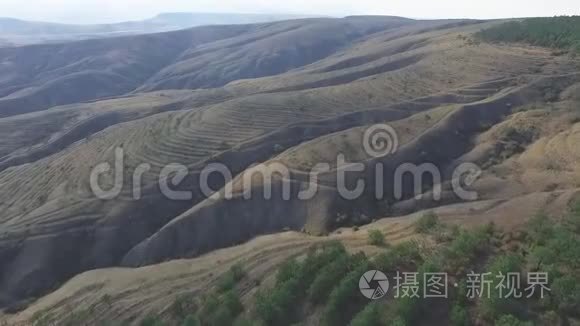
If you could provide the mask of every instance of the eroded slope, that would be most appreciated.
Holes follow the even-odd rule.
[[[42,294],[81,271],[124,264],[132,266],[156,263],[172,258],[199,255],[218,248],[238,244],[260,234],[274,232],[288,227],[322,234],[335,227],[338,212],[353,217],[345,223],[356,223],[363,213],[374,218],[407,213],[423,206],[414,201],[377,203],[365,196],[357,202],[340,201],[330,175],[322,180],[326,190],[313,201],[261,201],[258,195],[251,201],[206,199],[199,189],[199,171],[209,162],[224,162],[236,176],[252,164],[276,158],[292,167],[295,190],[305,182],[303,171],[318,159],[332,160],[336,153],[351,147],[350,159],[371,163],[357,148],[363,128],[374,123],[389,122],[401,130],[402,150],[385,162],[391,166],[407,161],[419,163],[427,159],[449,167],[480,146],[478,137],[525,105],[561,99],[571,102],[578,79],[572,70],[578,62],[566,57],[555,58],[545,49],[472,44],[466,36],[482,27],[473,23],[443,22],[394,27],[391,20],[351,18],[331,23],[332,28],[353,28],[350,38],[330,36],[336,54],[313,50],[311,37],[298,41],[299,57],[312,50],[314,54],[283,69],[300,68],[277,76],[232,82],[223,89],[152,93],[56,109],[41,113],[0,120],[14,130],[18,118],[34,127],[62,123],[64,128],[47,129],[43,134],[22,137],[21,144],[37,154],[38,149],[60,140],[64,145],[35,155],[23,153],[10,142],[2,147],[8,163],[0,174],[0,208],[0,260],[2,267],[0,306]],[[198,82],[215,73],[198,66],[191,55],[201,57],[231,52],[233,58],[274,55],[268,49],[293,48],[296,31],[330,31],[319,19],[297,25],[245,26],[242,38],[259,35],[257,42],[274,43],[255,49],[230,38],[201,45],[182,56],[188,69],[178,71],[172,66],[163,72],[164,84],[154,77],[156,87],[203,87]],[[91,169],[101,162],[112,162],[117,149],[124,149],[124,189],[114,200],[100,200],[93,195],[88,183]],[[179,188],[193,191],[192,199],[177,202],[163,197],[157,184],[162,167],[171,163],[185,164],[191,172]],[[94,130],[67,140],[67,130],[94,115],[104,120],[108,112],[123,117]],[[134,201],[131,182],[134,169],[144,162],[152,166],[144,175],[142,199]],[[479,184],[485,199],[498,199],[540,191],[537,187],[497,195]],[[239,68],[253,66],[255,61],[233,60],[235,74],[226,74],[221,84],[242,77]],[[572,118],[559,137],[546,132],[545,137],[575,138],[576,124]],[[575,188],[567,173],[565,178],[554,179],[555,189],[567,190]],[[112,176],[102,179],[104,188],[112,185]],[[213,189],[221,189],[224,180],[214,180]],[[440,205],[427,199],[423,205],[428,207]],[[578,158],[572,157],[567,167],[574,166]],[[440,150],[438,144],[454,144]],[[265,70],[264,74],[283,72]],[[548,92],[551,83],[558,86]]]

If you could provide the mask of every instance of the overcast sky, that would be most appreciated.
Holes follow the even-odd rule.
[[[220,0],[20,0],[0,0],[0,16],[34,20],[76,23],[110,22],[148,18],[162,12],[211,12],[264,13],[289,13],[340,16],[360,14],[370,14],[393,15],[417,18],[497,18],[565,15],[580,14],[580,4],[578,0],[348,0]]]

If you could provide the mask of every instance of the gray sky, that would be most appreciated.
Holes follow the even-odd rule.
[[[0,16],[34,20],[76,23],[110,22],[148,18],[162,12],[213,12],[317,14],[339,16],[358,14],[374,14],[393,15],[417,18],[493,18],[568,15],[580,15],[580,6],[577,0],[348,0],[220,0],[48,0],[0,0]]]

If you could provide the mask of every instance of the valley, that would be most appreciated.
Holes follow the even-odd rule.
[[[462,20],[417,20],[386,16],[352,16],[344,18],[311,18],[246,24],[205,26],[160,33],[0,48],[0,310],[0,320],[10,325],[160,325],[180,325],[190,313],[174,314],[175,302],[187,295],[185,308],[206,324],[199,301],[213,291],[232,266],[240,264],[247,275],[232,287],[244,307],[232,319],[278,324],[256,315],[257,295],[274,285],[277,271],[291,258],[303,259],[311,247],[338,241],[350,255],[362,251],[369,260],[411,240],[425,248],[411,267],[418,269],[431,251],[450,244],[462,233],[453,233],[447,241],[437,241],[437,235],[417,232],[415,225],[427,214],[437,214],[440,224],[467,232],[493,224],[496,231],[483,252],[493,257],[510,252],[509,245],[534,246],[530,239],[510,241],[540,213],[556,222],[567,216],[580,195],[580,55],[522,41],[480,39],[481,31],[505,28],[504,21]],[[411,178],[397,183],[396,175],[386,173],[383,198],[375,197],[378,180],[372,169],[379,164],[389,173],[406,164],[433,164],[441,173],[440,180],[423,180],[418,189]],[[373,156],[364,148],[366,130],[377,124],[387,124],[396,132],[397,148],[388,156]],[[337,165],[337,156],[364,167],[346,177],[346,188],[353,190],[361,179],[368,187],[355,199],[345,199],[335,175],[345,167]],[[189,191],[190,197],[173,201],[160,186],[165,167],[176,163],[188,169],[181,181],[171,185],[173,191]],[[113,189],[122,177],[118,195],[107,199],[96,197],[90,180],[96,168],[105,162],[119,170],[101,174],[100,188]],[[323,323],[324,304],[303,303],[295,321],[311,326]],[[233,177],[206,179],[215,193],[208,197],[200,186],[206,166],[221,163]],[[481,172],[467,184],[453,173],[462,164],[476,165]],[[481,316],[476,302],[464,312],[483,325],[493,325],[497,316]],[[369,230],[380,230],[387,247],[369,244]],[[457,181],[478,197],[466,201],[455,191]],[[320,191],[304,201],[296,196],[315,182]],[[320,162],[330,166],[313,182],[308,173]],[[349,324],[365,306],[361,304],[342,321],[327,325]],[[578,322],[568,308],[556,313],[570,324]],[[252,186],[252,198],[245,198],[247,179],[262,181]],[[442,326],[449,323],[449,309],[439,308]],[[135,173],[140,173],[140,199],[135,199]],[[533,308],[528,320],[545,320]],[[283,185],[288,183],[291,198],[282,198]],[[489,261],[470,260],[471,268]],[[262,195],[271,187],[273,195],[269,200]],[[577,241],[577,234],[569,230],[564,233]],[[116,165],[119,151],[123,153],[122,165]],[[287,168],[286,174],[276,173],[280,165]],[[271,175],[255,177],[256,171]]]

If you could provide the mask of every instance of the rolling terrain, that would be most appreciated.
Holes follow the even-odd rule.
[[[137,92],[167,89],[193,89],[219,87],[235,80],[278,74],[320,60],[348,44],[380,30],[394,28],[407,24],[411,21],[397,18],[389,19],[365,19],[353,17],[342,19],[320,19],[294,20],[275,23],[248,25],[207,26],[181,31],[137,36],[84,41],[54,45],[38,45],[0,49],[2,79],[0,83],[0,117],[38,111],[55,106],[99,99]],[[318,42],[317,35],[325,42]]]
[[[351,17],[340,19],[320,18],[242,25],[207,26],[164,33],[0,49],[0,306],[9,325],[88,324],[122,321],[138,325],[150,313],[171,321],[170,305],[183,294],[199,296],[210,291],[231,266],[240,261],[251,277],[238,287],[244,304],[251,306],[262,286],[286,259],[303,255],[310,246],[333,240],[342,241],[350,252],[363,251],[372,257],[378,250],[367,243],[367,230],[379,229],[393,245],[408,239],[425,239],[412,226],[424,212],[434,210],[443,222],[470,228],[492,223],[508,232],[515,232],[540,210],[554,216],[563,214],[580,193],[580,96],[580,58],[521,43],[499,44],[479,41],[473,34],[503,22],[466,20],[421,21],[394,17]],[[442,172],[441,183],[424,182],[419,199],[410,180],[403,180],[401,199],[388,187],[382,199],[376,199],[374,167],[380,162],[388,172],[405,163],[434,163]],[[112,199],[97,199],[90,186],[91,171],[102,162],[115,166],[115,155],[123,152],[121,192]],[[381,158],[370,157],[361,145],[368,126],[387,122],[397,133],[399,145],[397,152]],[[357,200],[345,200],[338,191],[336,157],[342,153],[348,162],[362,163],[365,170],[348,175],[346,183],[351,190],[359,179],[369,185]],[[479,165],[482,175],[468,187],[479,196],[466,202],[452,192],[453,169],[464,162]],[[175,189],[192,193],[180,201],[164,197],[158,182],[164,167],[173,163],[183,164],[189,171]],[[222,163],[231,171],[233,179],[209,178],[215,194],[207,197],[199,186],[204,167],[211,163]],[[308,173],[317,163],[328,163],[331,170],[318,175],[319,193],[306,201],[295,196],[311,184]],[[143,164],[140,199],[134,199],[134,173]],[[275,171],[281,163],[289,170],[262,181],[255,171]],[[252,199],[244,199],[244,181],[255,179]],[[113,172],[99,178],[102,189],[114,187]],[[316,309],[303,320],[307,325],[318,325]],[[289,183],[291,200],[280,198],[283,184]],[[274,194],[270,200],[261,195],[270,184]],[[442,199],[434,199],[433,190],[441,186]],[[393,175],[386,175],[386,185],[395,183]],[[219,196],[232,188],[232,199]]]
[[[258,23],[303,18],[307,16],[290,15],[246,14],[193,13],[163,13],[154,17],[140,21],[134,21],[106,24],[88,24],[80,25],[27,21],[10,18],[0,18],[0,46],[17,45],[26,45],[42,43],[60,43],[70,41],[112,37],[126,35],[133,35],[169,31],[207,25],[222,25]]]

